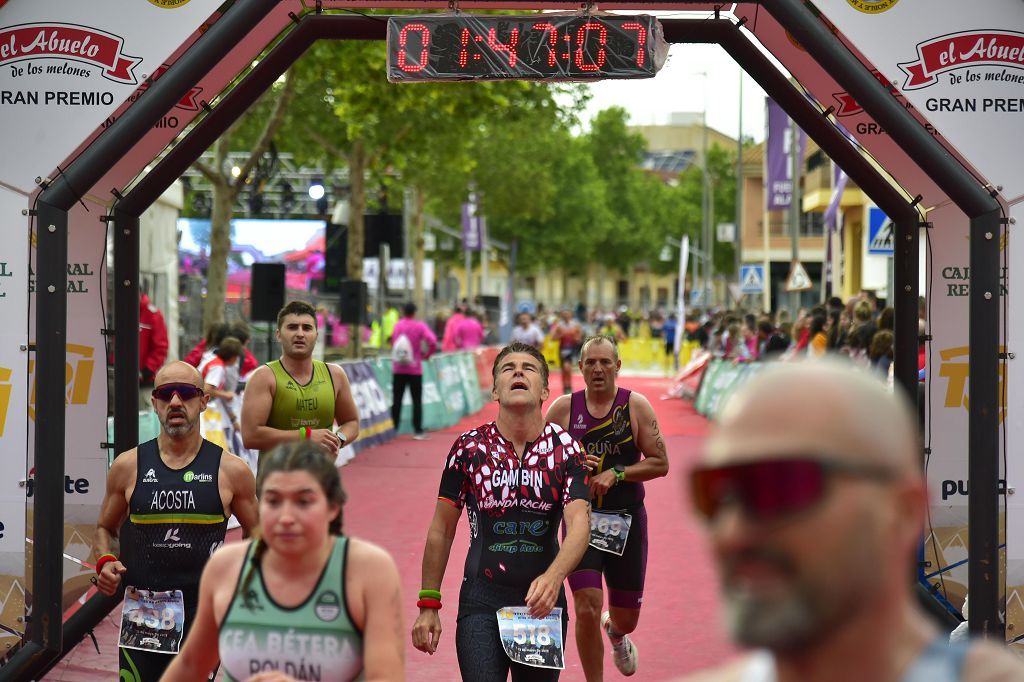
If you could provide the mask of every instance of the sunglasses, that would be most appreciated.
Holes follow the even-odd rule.
[[[764,521],[781,519],[810,509],[823,500],[827,492],[830,477],[840,475],[879,481],[889,481],[895,476],[887,469],[876,466],[810,458],[795,458],[761,461],[713,467],[698,467],[691,472],[690,478],[692,502],[697,513],[709,522],[729,504],[738,504],[749,519]]]
[[[203,389],[192,384],[184,383],[168,383],[152,389],[152,396],[158,400],[165,402],[169,402],[176,393],[183,402],[204,395]]]

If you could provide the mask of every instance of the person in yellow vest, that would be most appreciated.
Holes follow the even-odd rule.
[[[277,339],[282,349],[282,357],[257,369],[247,383],[241,417],[241,429],[244,446],[260,450],[260,467],[266,453],[281,444],[308,439],[334,459],[344,444],[355,440],[359,432],[359,418],[346,373],[340,366],[312,359],[318,335],[315,309],[306,302],[292,301],[281,310],[277,319]]]
[[[389,343],[392,338],[394,328],[400,318],[398,309],[394,305],[390,305],[384,313],[381,320],[382,334],[382,340]]]

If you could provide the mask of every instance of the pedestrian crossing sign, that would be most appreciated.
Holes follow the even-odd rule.
[[[761,264],[751,264],[747,265],[741,265],[740,272],[740,291],[744,294],[756,294],[763,293],[765,287],[764,266]]]
[[[814,286],[806,270],[799,261],[794,261],[786,281],[785,290],[788,292],[812,290]]]
[[[868,254],[894,256],[894,244],[895,238],[893,222],[877,207],[871,206],[869,212]]]

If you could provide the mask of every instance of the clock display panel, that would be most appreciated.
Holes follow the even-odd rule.
[[[650,16],[537,14],[525,16],[435,14],[423,16],[398,16],[389,18],[387,35],[388,57],[388,79],[393,82],[524,79],[535,80],[579,81],[619,78],[652,78],[664,63],[668,50],[660,22]]]

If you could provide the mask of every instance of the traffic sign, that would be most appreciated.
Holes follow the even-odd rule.
[[[794,261],[786,281],[785,289],[787,292],[802,291],[813,289],[814,286],[806,270],[799,261]]]
[[[745,294],[754,294],[763,293],[765,280],[763,264],[750,264],[748,265],[741,265],[740,272],[740,291]]]
[[[893,256],[895,239],[894,224],[884,213],[880,208],[871,206],[869,210],[868,254]]]

